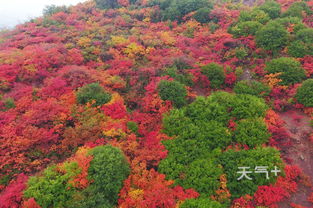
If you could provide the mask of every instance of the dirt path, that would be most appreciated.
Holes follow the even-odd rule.
[[[290,134],[293,143],[291,147],[285,148],[283,149],[282,154],[283,158],[287,158],[292,160],[289,164],[296,165],[301,168],[303,172],[309,179],[312,184],[313,180],[313,143],[309,141],[309,135],[312,131],[313,133],[313,129],[310,125],[310,118],[306,115],[298,111],[293,111],[292,110],[282,113],[280,113],[280,117],[285,121],[285,126],[287,130]],[[290,199],[279,205],[280,208],[289,208],[291,203],[298,204],[307,207],[312,208],[313,204],[310,203],[306,200],[311,192],[310,188],[302,184],[299,185],[297,193],[293,194]]]
[[[250,70],[247,68],[245,69],[244,70],[244,71],[242,75],[239,79],[240,80],[246,80],[250,81],[253,80]]]

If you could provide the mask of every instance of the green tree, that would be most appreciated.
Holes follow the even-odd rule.
[[[188,86],[192,86],[193,85],[192,76],[188,73],[183,72],[185,71],[179,70],[177,69],[175,65],[174,67],[166,68],[162,74],[163,75],[167,75],[174,79],[174,80],[179,82],[183,84]]]
[[[289,16],[303,18],[303,13],[307,13],[305,14],[310,15],[313,13],[311,9],[306,3],[307,2],[300,1],[302,2],[294,2],[283,15],[285,17],[291,17]]]
[[[209,16],[211,12],[211,8],[205,7],[207,8],[201,8],[197,10],[193,17],[196,18],[194,19],[201,23],[207,23],[211,21],[211,18]]]
[[[72,197],[75,192],[75,188],[70,184],[68,183],[70,179],[79,174],[80,170],[77,163],[71,162],[73,163],[65,163],[63,166],[65,173],[61,173],[55,165],[48,167],[41,175],[32,177],[31,176],[27,183],[27,187],[24,192],[24,197],[29,198],[34,198],[39,205],[44,208],[56,207],[65,208],[69,206],[68,202]]]
[[[209,153],[216,148],[224,148],[231,143],[231,134],[228,129],[215,121],[211,121],[206,123],[201,121],[201,124],[190,123],[181,127],[185,129],[177,135],[177,138],[173,141],[164,141],[164,144],[169,151],[173,151],[176,155],[169,155],[169,160],[173,160],[180,163],[184,164],[188,164],[200,158],[204,158],[212,153]]]
[[[94,157],[90,164],[90,168],[88,170],[88,174],[89,178],[93,181],[92,186],[94,186],[99,192],[103,192],[107,199],[113,203],[116,203],[118,198],[118,194],[123,185],[123,181],[127,178],[130,172],[129,165],[122,151],[115,147],[108,145],[104,146],[100,146],[96,147],[89,152]]]
[[[281,5],[278,3],[274,1],[266,1],[264,4],[257,8],[261,10],[262,10],[268,14],[271,19],[274,19],[279,17],[281,13]]]
[[[263,119],[261,118],[256,118],[250,119],[252,118],[248,119],[243,119],[239,121],[235,131],[234,133],[235,135],[235,141],[241,144],[245,144],[252,148],[257,147],[255,146],[261,145],[267,142],[270,136],[268,132],[267,127]]]
[[[267,24],[258,31],[257,30],[256,37],[256,42],[258,46],[263,48],[267,50],[271,50],[273,53],[277,53],[283,48],[286,46],[288,39],[288,33],[284,27],[282,25],[275,22],[270,22]]]
[[[216,63],[213,62],[209,64],[202,67],[201,70],[202,73],[207,76],[210,82],[210,86],[214,89],[220,88],[223,83],[224,83],[225,77],[223,66],[220,65]]]
[[[189,118],[194,122],[197,122],[202,120],[207,122],[212,121],[217,121],[226,125],[230,117],[230,113],[228,111],[228,107],[227,105],[222,103],[218,100],[214,98],[211,97],[217,94],[215,92],[213,95],[208,98],[201,97],[197,97],[197,99],[185,109],[185,115]],[[234,96],[231,95],[227,93],[223,94],[230,99],[234,99]]]
[[[234,37],[246,36],[253,35],[253,37],[262,26],[262,24],[256,21],[246,21],[244,22],[240,22],[230,29],[230,33],[231,33],[236,36]]]
[[[179,21],[180,23],[182,16],[181,18],[181,13],[176,6],[172,6],[167,8],[163,11],[162,12],[162,20],[164,20]]]
[[[50,16],[56,13],[63,12],[68,12],[68,8],[65,6],[47,5],[49,6],[46,6],[43,10],[43,15],[46,16]]]
[[[303,29],[297,32],[296,35],[296,39],[302,41],[307,44],[313,44],[313,28],[305,28],[307,29]]]
[[[81,173],[81,169],[76,162],[65,162],[59,166],[53,165],[44,170],[41,175],[32,177],[28,180],[27,187],[24,192],[24,198],[34,198],[39,205],[44,208],[56,207],[61,208],[72,208],[76,207],[81,208],[112,208],[116,206],[119,192],[123,185],[123,181],[127,178],[130,172],[129,165],[124,155],[120,149],[107,145],[105,146],[99,146],[92,149],[89,152],[93,157],[88,170],[88,179],[91,183],[87,188],[82,190],[74,187],[71,181]]]
[[[186,99],[185,99],[187,95],[187,91],[184,85],[176,81],[169,81],[163,80],[159,83],[158,87],[158,91],[160,96],[162,100],[167,100],[172,101],[175,106],[177,107],[181,107],[186,104]]]
[[[225,124],[224,121],[228,121],[232,116],[238,119],[238,120],[247,118],[264,117],[265,113],[268,109],[268,107],[265,103],[264,100],[254,96],[246,94],[239,94],[239,95],[227,93],[227,92],[218,91],[212,94],[207,98],[205,99],[208,104],[214,109],[211,114],[206,115],[201,113],[201,109],[204,113],[207,109],[199,107],[198,115],[202,117],[207,116],[207,117]],[[188,110],[185,111],[188,113]]]
[[[118,195],[123,185],[123,181],[127,178],[130,172],[129,165],[122,151],[115,147],[108,145],[96,147],[89,152],[93,157],[88,170],[88,179],[93,182],[92,184],[80,193],[76,194],[74,199],[72,202],[71,207],[88,208],[112,208],[117,205]]]
[[[169,20],[181,22],[183,21],[183,17],[191,12],[192,12],[196,11],[202,8],[205,8],[212,9],[213,5],[206,0],[172,0],[170,1],[160,1],[162,2],[156,4],[160,5],[160,7],[162,11],[163,20]],[[204,10],[199,11],[203,14]],[[206,9],[205,14],[207,11]]]
[[[127,128],[133,133],[138,134],[138,124],[136,122],[130,121],[128,122],[127,123]]]
[[[193,151],[191,154],[188,150],[195,150],[197,146],[194,139],[189,142],[186,139],[185,147],[190,147],[187,149],[179,148],[179,141],[175,142],[175,146],[170,147],[170,153],[167,158],[161,161],[158,169],[161,173],[165,174],[167,179],[175,180],[175,184],[181,186],[186,189],[193,188],[203,196],[209,197],[209,196],[214,194],[217,189],[218,189],[220,184],[219,179],[223,172],[222,168],[216,163],[215,159],[217,154],[221,154],[219,150],[214,150],[213,152],[205,151],[205,148],[202,148],[202,153],[199,155],[193,155],[197,152]],[[189,155],[193,156],[194,160],[181,160],[178,154],[183,154],[185,159]],[[191,147],[187,145],[187,141],[191,146]],[[169,146],[169,142],[165,145]]]
[[[291,56],[298,58],[302,58],[307,55],[313,55],[313,47],[310,45],[304,43],[304,42],[297,40],[295,41],[293,41],[288,47],[288,54]]]
[[[313,55],[313,29],[311,28],[307,28],[300,30],[296,33],[296,37],[295,41],[291,43],[291,44],[288,48],[288,53],[293,56],[296,57],[303,57],[307,55]]]
[[[78,90],[76,94],[77,99],[78,103],[83,104],[85,104],[94,100],[95,102],[94,106],[100,106],[104,104],[109,102],[111,99],[111,95],[104,90],[104,88],[97,83],[93,83],[84,86],[79,89]]]
[[[298,83],[305,79],[306,77],[304,69],[301,67],[301,63],[295,59],[286,57],[282,57],[280,58],[274,59],[269,62],[266,63],[266,68],[264,69],[270,73],[283,73],[278,77],[283,80],[279,83],[282,85],[288,85]]]
[[[236,151],[232,149],[225,152],[219,156],[218,162],[222,165],[227,176],[227,186],[231,193],[233,198],[238,198],[247,194],[253,195],[259,186],[271,184],[275,182],[277,177],[270,171],[276,168],[282,172],[277,175],[283,175],[283,163],[280,157],[280,153],[277,149],[269,147],[263,148],[259,147],[259,148],[247,150]],[[259,173],[254,172],[256,166],[267,166],[267,170],[269,170],[269,179],[267,179],[265,174]],[[238,179],[241,175],[239,172],[243,170],[238,167],[248,167],[250,168],[245,170],[253,172],[247,174],[252,180],[246,178]]]
[[[295,97],[299,103],[300,103],[307,107],[313,107],[313,79],[307,79],[309,80],[305,80],[302,84],[297,90],[297,92]]]
[[[286,29],[292,24],[293,26],[293,32],[290,33],[296,33],[300,30],[307,28],[302,22],[302,19],[301,19],[297,17],[292,17],[288,16],[288,17],[281,18],[277,18],[277,19],[271,21],[271,22],[277,24],[275,23],[280,24]]]
[[[249,55],[249,52],[247,48],[243,47],[237,47],[235,50],[235,55],[238,59],[242,60]]]
[[[118,1],[116,0],[95,0],[96,4],[97,7],[101,9],[114,9],[119,7]]]
[[[9,97],[10,98],[7,98],[2,101],[4,105],[3,108],[4,106],[4,108],[0,110],[0,111],[3,110],[1,111],[6,111],[10,109],[15,108],[15,103],[14,99]],[[0,96],[0,101],[1,99],[1,94]]]
[[[260,82],[252,80],[253,81],[243,80],[238,82],[237,82],[235,86],[234,87],[234,92],[238,94],[248,94],[253,95],[259,97],[264,97],[269,95],[270,91],[270,87]]]
[[[198,191],[202,196],[206,196],[208,197],[215,194],[215,191],[219,188],[220,184],[220,180],[219,182],[220,177],[223,173],[222,168],[216,165],[214,160],[206,159],[198,159],[190,164],[186,169],[185,173],[181,173],[183,174],[185,178],[184,180],[180,180],[180,185],[187,189],[192,188]]]
[[[219,202],[211,200],[212,199],[206,198],[198,198],[196,199],[188,199],[179,207],[182,208],[222,208],[226,207],[219,203]]]
[[[242,11],[240,14],[239,19],[238,17],[238,22],[252,21],[256,21],[262,24],[266,24],[270,19],[269,15],[263,11],[257,8],[251,11]]]
[[[168,152],[167,158],[160,162],[158,170],[166,175],[167,179],[175,180],[175,185],[180,185],[185,188],[193,188],[199,192],[202,196],[211,196],[219,186],[219,178],[223,171],[217,160],[221,154],[225,154],[221,151],[231,144],[233,141],[253,147],[267,142],[269,135],[265,124],[262,119],[268,107],[263,100],[251,95],[238,95],[220,91],[212,93],[209,97],[199,97],[192,103],[179,109],[174,109],[163,117],[163,132],[170,136],[174,137],[174,139],[162,141]],[[233,132],[228,129],[229,120],[235,117],[238,121],[237,129]]]
[[[234,117],[238,119],[238,120],[242,119],[251,118],[264,117],[265,113],[268,109],[268,107],[265,103],[263,99],[258,98],[258,97],[246,94],[240,94],[236,96],[235,95],[233,101],[229,107],[233,110],[230,113],[231,117]]]

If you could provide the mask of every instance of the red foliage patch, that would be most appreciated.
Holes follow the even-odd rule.
[[[285,198],[289,196],[289,194],[287,191],[280,187],[276,187],[271,185],[267,186],[259,186],[258,189],[254,195],[254,201],[257,206],[265,206],[271,208],[278,208],[278,207],[277,203],[281,201]]]
[[[28,178],[29,177],[23,174],[20,174],[15,181],[11,182],[2,193],[0,196],[0,208],[16,208],[20,207],[20,204],[22,200],[23,192],[23,191],[26,187],[26,182]]]

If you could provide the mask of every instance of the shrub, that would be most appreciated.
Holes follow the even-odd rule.
[[[88,170],[88,179],[94,182],[80,194],[81,200],[77,201],[75,205],[74,201],[74,206],[78,205],[78,207],[88,208],[113,207],[117,204],[118,194],[123,185],[123,181],[127,178],[130,172],[129,165],[124,155],[121,150],[115,147],[108,145],[105,146],[100,146],[93,148],[95,149],[90,150],[90,154],[93,156],[93,160],[90,162],[90,166]]]
[[[46,16],[52,16],[54,14],[61,12],[68,12],[68,8],[65,6],[64,6],[49,5],[45,7],[43,11],[43,15]]]
[[[82,172],[81,165],[80,167],[76,161],[67,161],[60,165],[54,165],[49,167],[39,176],[31,177],[28,182],[27,187],[24,193],[24,198],[34,198],[39,205],[44,208],[53,207],[67,207],[72,208],[76,207],[81,208],[112,208],[116,206],[119,192],[123,185],[123,181],[128,177],[130,170],[128,162],[120,149],[107,145],[105,146],[98,146],[88,151],[88,154],[93,156],[88,169],[88,180],[91,184],[86,189],[77,188],[74,183],[73,183]]]
[[[180,16],[181,18],[190,13],[191,12],[195,11],[201,8],[211,7],[211,6],[208,1],[204,0],[177,0],[173,2],[177,7],[178,11],[180,11]]]
[[[193,17],[195,18],[195,20],[201,23],[207,23],[212,19],[209,17],[211,10],[211,8],[207,8],[209,7],[205,8],[201,8],[197,10]]]
[[[186,73],[181,73],[175,68],[177,67],[170,67],[172,68],[168,68],[161,74],[163,75],[167,75],[174,79],[174,80],[179,82],[183,84],[188,86],[192,86],[193,84],[193,82],[190,74]]]
[[[73,195],[75,191],[74,187],[68,182],[72,178],[80,172],[78,165],[75,161],[71,163],[64,163],[63,167],[65,171],[63,172],[59,171],[57,166],[54,165],[49,167],[45,170],[41,176],[30,177],[27,186],[26,190],[24,192],[24,196],[27,198],[35,198],[36,202],[43,208],[54,207],[68,207],[68,201]]]
[[[305,81],[304,81],[301,86],[297,89],[297,92],[295,97],[299,103],[300,103],[307,107],[313,107],[313,79],[309,79]]]
[[[218,161],[223,167],[226,173],[228,182],[227,186],[231,193],[233,198],[238,198],[247,194],[252,195],[257,190],[258,186],[271,184],[275,182],[276,178],[274,174],[270,172],[276,166],[282,173],[277,175],[283,175],[283,164],[278,150],[270,147],[263,148],[259,147],[259,148],[247,150],[236,151],[231,149],[227,151],[220,155]],[[236,172],[241,171],[238,167],[249,167],[251,168],[246,170],[253,172],[247,175],[253,179],[251,180],[244,178],[240,180],[236,180],[242,175]],[[269,179],[266,179],[265,173],[256,173],[252,170],[254,170],[256,166],[268,166],[269,174]]]
[[[255,146],[264,143],[268,138],[267,129],[263,121],[258,117],[263,117],[267,109],[267,107],[263,100],[250,95],[238,95],[225,92],[216,92],[207,97],[199,97],[191,104],[179,109],[174,109],[168,114],[164,115],[163,122],[163,132],[169,136],[173,136],[174,139],[162,141],[168,152],[167,157],[159,163],[158,170],[166,175],[167,179],[175,180],[175,184],[180,185],[185,188],[193,188],[199,192],[202,196],[211,196],[219,187],[219,177],[224,173],[216,160],[222,153],[221,149],[224,149],[231,144],[233,135],[228,128],[229,120],[234,117],[240,120],[240,126],[235,133],[235,138],[241,143],[251,146]],[[251,125],[254,128],[250,129]]]
[[[191,119],[186,116],[185,115],[185,110],[177,109],[172,109],[169,114],[165,114],[163,120],[163,132],[165,133],[169,136],[176,136],[180,134],[184,129],[187,126],[192,122]]]
[[[244,72],[243,68],[241,67],[236,67],[235,72],[236,77],[241,77]]]
[[[301,19],[297,17],[285,17],[283,18],[278,18],[272,21],[271,22],[275,23],[280,24],[287,29],[288,28],[292,25],[293,25],[293,31],[290,32],[293,33],[299,32],[298,31],[306,28],[307,27],[303,24]]]
[[[270,91],[270,87],[260,82],[256,81],[253,81],[243,80],[241,81],[236,83],[236,84],[234,87],[234,92],[238,94],[248,94],[253,95],[259,97],[264,97],[269,95]]]
[[[195,138],[188,142],[188,139],[185,139],[184,146],[177,144],[183,140],[174,142],[172,145],[170,142],[166,142],[167,147],[171,146],[170,150],[169,148],[170,153],[167,158],[161,161],[158,168],[159,172],[165,174],[167,179],[175,180],[175,185],[179,185],[186,189],[192,188],[204,196],[209,196],[215,193],[215,192],[220,186],[219,179],[223,172],[220,166],[217,165],[215,159],[216,155],[221,151],[216,150],[212,153],[211,153],[203,147],[201,151],[196,151],[197,145],[201,145],[200,141],[197,144]],[[190,154],[194,160],[188,159],[189,160],[184,160]],[[179,154],[183,156],[183,160],[179,156]],[[201,153],[200,155],[196,155],[196,153]]]
[[[237,95],[224,92],[215,92],[209,96],[205,101],[214,107],[214,111],[213,110],[209,118],[214,118],[212,119],[217,121],[222,122],[226,119],[231,119],[229,118],[234,117],[240,120],[241,119],[260,117],[264,117],[265,113],[268,109],[268,107],[265,103],[264,100],[254,96],[245,94],[241,94]],[[200,107],[197,114],[202,115]],[[219,107],[219,108],[213,106],[215,105]],[[224,112],[225,108],[227,113]]]
[[[112,9],[117,8],[119,7],[118,0],[95,0],[96,4],[96,6],[100,9]]]
[[[130,121],[128,122],[127,123],[127,128],[133,133],[137,134],[138,132],[138,124],[136,122]]]
[[[207,65],[202,67],[201,72],[208,77],[208,78],[210,82],[210,86],[214,89],[220,88],[223,83],[224,83],[225,77],[224,71],[222,66],[216,63],[211,63]]]
[[[282,81],[279,83],[282,85],[288,85],[298,83],[305,79],[306,75],[304,70],[301,66],[300,62],[292,58],[285,57],[281,57],[281,58],[274,59],[271,61],[266,63],[266,68],[264,69],[270,73],[282,73],[279,77]]]
[[[266,1],[264,4],[257,8],[263,11],[268,14],[271,19],[274,19],[279,17],[281,13],[281,5],[278,3],[274,1]]]
[[[303,57],[307,55],[313,55],[313,29],[311,28],[307,28],[305,29],[299,30],[296,34],[296,39],[288,48],[288,53],[293,56],[296,57]]]
[[[188,199],[179,207],[182,208],[223,208],[224,206],[218,202],[216,201],[214,201],[208,198],[199,198],[195,199]]]
[[[249,55],[249,52],[247,48],[243,47],[239,47],[235,49],[235,55],[237,58],[242,60]]]
[[[313,48],[301,41],[293,41],[288,48],[288,53],[289,55],[297,58],[301,58],[307,55],[313,55]]]
[[[238,19],[239,22],[252,21],[256,21],[262,24],[263,24],[267,23],[270,19],[268,15],[264,11],[257,9],[255,9],[251,11],[242,11]]]
[[[282,25],[275,22],[270,22],[267,24],[258,31],[257,30],[256,37],[256,42],[258,46],[263,48],[267,50],[270,50],[275,53],[279,52],[280,50],[286,46],[288,38],[288,33],[284,27]]]
[[[216,148],[224,148],[231,143],[231,135],[227,128],[221,124],[215,121],[206,122],[202,121],[199,124],[191,122],[189,123],[184,123],[180,127],[181,131],[176,136],[178,137],[174,140],[164,141],[164,144],[169,151],[172,151],[176,154],[168,156],[169,160],[173,160],[180,163],[184,164],[188,164],[200,158],[205,158],[206,155],[210,154],[210,150],[211,151]],[[167,127],[171,127],[168,124]],[[171,131],[168,128],[167,131]],[[194,147],[197,146],[197,148]]]
[[[227,115],[227,108],[216,103],[207,101],[207,98],[199,97],[195,102],[181,109],[175,109],[170,112],[170,114],[164,116],[163,122],[164,132],[170,136],[176,136],[175,139],[163,141],[163,143],[169,152],[167,158],[161,161],[159,165],[159,171],[165,174],[167,178],[175,180],[175,183],[184,187],[185,188],[193,188],[202,194],[207,195],[214,194],[214,191],[218,189],[219,185],[219,178],[222,173],[222,171],[213,160],[208,160],[208,158],[213,158],[220,153],[220,150],[215,148],[224,148],[230,144],[231,140],[231,135],[226,126],[228,120]]]
[[[162,100],[167,100],[172,101],[175,106],[177,107],[181,107],[186,104],[186,102],[185,98],[187,95],[187,90],[186,90],[184,85],[176,81],[169,81],[163,80],[159,83],[158,88],[159,94]]]
[[[69,204],[68,208],[114,208],[116,203],[112,204],[112,202],[107,199],[105,195],[101,192],[98,192],[98,190],[95,190],[94,187],[90,186],[83,190],[83,191],[75,193],[73,197],[74,198]]]
[[[197,97],[197,99],[185,109],[185,115],[193,121],[195,122],[200,121],[202,120],[207,122],[212,121],[212,120],[217,121],[226,125],[230,117],[230,113],[227,111],[228,107],[227,103],[223,103],[219,101],[216,97],[211,97],[213,96],[217,96],[215,92],[213,95],[207,98],[201,97]],[[234,99],[232,95],[227,93],[223,93],[221,94],[225,95],[225,99],[229,98],[229,102],[232,102],[231,99],[233,100]]]
[[[191,188],[195,189],[198,192],[203,196],[207,196],[208,197],[216,193],[214,192],[219,188],[220,184],[219,178],[223,173],[222,168],[217,166],[214,161],[209,159],[210,158],[206,158],[204,159],[200,159],[193,162],[187,167],[185,173],[184,180],[180,180],[180,185],[186,189]]]
[[[191,12],[197,11],[198,10],[202,8],[205,8],[212,9],[212,4],[205,0],[173,0],[169,1],[164,1],[160,3],[159,4],[162,11],[163,20],[169,20],[181,22],[183,21],[183,17]],[[204,14],[208,11],[206,10],[201,10],[199,14]],[[202,16],[201,19],[203,20]]]
[[[65,24],[59,21],[55,20],[54,20],[49,17],[46,18],[43,18],[43,19],[42,23],[43,27],[48,27],[55,26],[57,27],[63,24]]]
[[[174,61],[173,66],[171,66],[176,68],[176,69],[181,71],[185,69],[189,69],[193,67],[189,65],[187,61],[187,58],[185,57],[177,57],[179,58],[175,58]]]
[[[182,21],[181,18],[181,14],[178,9],[177,7],[173,6],[168,8],[167,8],[161,13],[162,15],[162,20],[166,20],[177,21],[177,20]]]
[[[244,36],[255,35],[258,30],[262,27],[262,24],[256,21],[246,21],[244,22],[240,22],[235,26],[233,28],[232,27],[230,32],[237,37]]]
[[[267,127],[265,123],[262,118],[254,118],[252,119],[243,119],[238,122],[238,124],[234,133],[235,135],[235,141],[241,144],[245,144],[252,148],[265,143],[268,142],[270,135],[268,132]]]
[[[92,83],[79,88],[76,94],[78,103],[83,104],[85,104],[94,100],[95,101],[94,105],[96,106],[100,106],[106,103],[108,103],[111,99],[111,95],[104,90],[104,88],[97,83]]]
[[[4,103],[4,111],[6,111],[12,108],[15,108],[15,103],[13,98],[8,98],[3,101]]]
[[[283,15],[285,17],[289,16],[302,18],[303,17],[303,13],[304,11],[307,15],[311,15],[313,13],[308,5],[304,2],[297,2],[293,3]]]
[[[305,28],[307,29],[303,29],[297,32],[296,35],[296,39],[300,41],[304,41],[302,42],[309,44],[313,44],[313,28]]]
[[[238,120],[243,119],[250,118],[263,117],[265,116],[265,112],[268,110],[268,106],[265,104],[264,100],[254,96],[246,94],[240,94],[236,96],[234,96],[234,99],[231,104],[228,108],[232,109],[230,113],[231,117],[234,117],[238,119]]]

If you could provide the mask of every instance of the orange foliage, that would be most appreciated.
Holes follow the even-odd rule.
[[[234,200],[232,204],[231,208],[253,208],[255,207],[252,202],[253,197],[250,196],[250,195],[246,195],[244,196]]]
[[[22,208],[41,208],[41,206],[39,206],[36,202],[34,198],[32,198],[28,199],[28,200],[23,202]]]
[[[211,197],[212,199],[223,203],[224,202],[228,200],[229,200],[229,199],[231,195],[228,189],[227,188],[227,179],[225,174],[222,174],[220,177],[220,186],[218,190],[216,190],[216,195]]]
[[[165,181],[165,175],[157,173],[154,169],[147,170],[145,163],[139,163],[136,160],[132,160],[132,173],[129,177],[124,183],[124,186],[120,193],[119,207],[124,208],[130,208],[134,207],[141,208],[149,207],[154,208],[161,207],[168,208],[172,208],[176,207],[176,204],[185,199],[198,197],[198,193],[192,190],[188,190],[184,191],[181,187],[175,186],[177,187],[172,188],[173,181]]]
[[[88,169],[93,158],[92,155],[87,155],[87,154],[90,149],[91,148],[85,147],[81,147],[76,153],[70,160],[70,161],[77,162],[79,167],[81,168],[81,173],[76,176],[71,181],[70,179],[69,184],[71,184],[75,187],[81,189],[87,188],[90,183],[90,182],[87,177],[88,175]]]
[[[272,74],[265,75],[265,77],[263,81],[265,83],[272,88],[277,87],[280,81],[281,82],[282,80],[278,78],[281,74],[282,73],[270,73]]]

